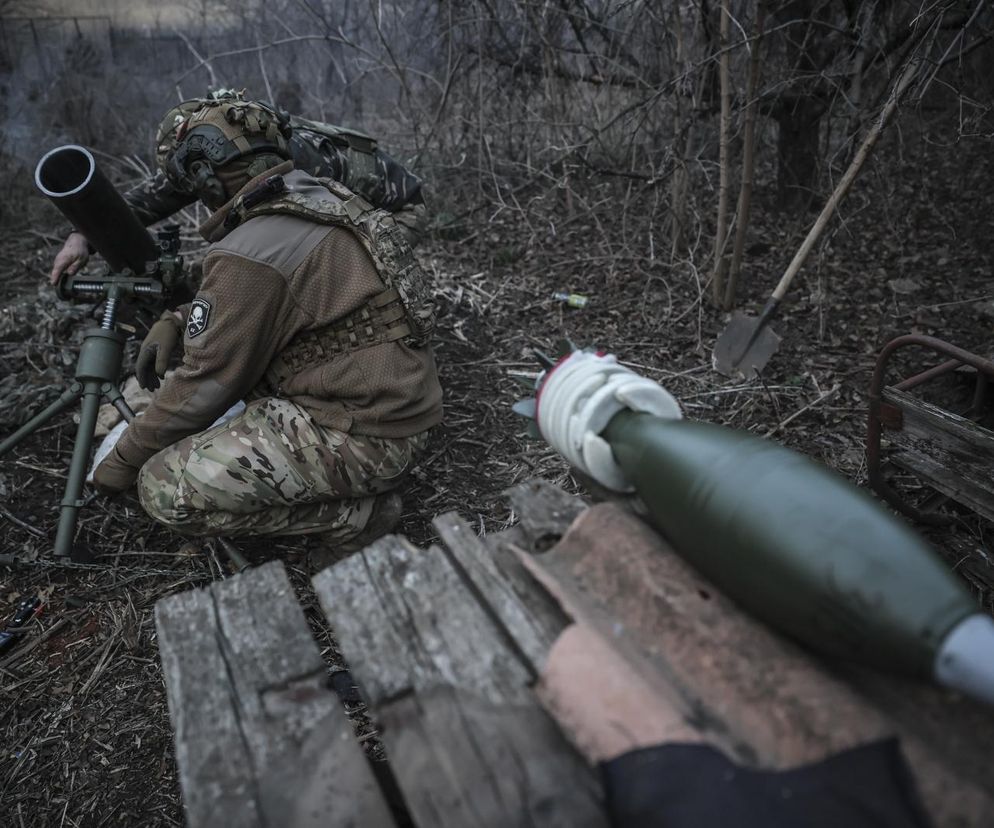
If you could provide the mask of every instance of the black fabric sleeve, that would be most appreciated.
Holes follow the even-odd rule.
[[[779,772],[742,768],[709,745],[669,744],[630,752],[600,765],[612,824],[616,828],[825,828],[930,828],[931,823],[918,797],[914,781],[895,738],[856,747],[810,765]]]

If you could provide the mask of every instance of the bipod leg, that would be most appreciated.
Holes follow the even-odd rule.
[[[134,413],[126,401],[123,395],[118,387],[111,384],[103,386],[103,392],[108,401],[115,407],[125,421],[130,424],[135,417]]]
[[[250,567],[249,562],[241,554],[237,547],[228,539],[224,537],[215,538],[219,545],[236,571],[236,574],[243,572]]]
[[[57,557],[64,557],[72,555],[74,538],[79,508],[83,505],[82,493],[90,457],[101,396],[104,391],[100,380],[86,380],[83,386],[83,395],[79,426],[77,432],[64,495],[61,503],[60,514],[54,550]],[[85,555],[75,555],[72,560],[90,557]]]
[[[50,420],[75,403],[84,394],[83,385],[77,381],[69,386],[56,401],[51,404],[41,412],[30,419],[6,439],[0,443],[0,456],[5,454],[16,446],[24,439]]]

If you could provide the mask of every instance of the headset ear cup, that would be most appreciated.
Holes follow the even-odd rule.
[[[198,160],[191,163],[189,174],[195,189],[199,191],[205,186],[208,178],[212,176],[213,170],[207,162]]]
[[[290,115],[288,111],[280,109],[281,110],[277,110],[277,119],[280,132],[284,139],[290,140],[292,134],[292,128],[290,120]]]
[[[214,173],[212,166],[206,161],[196,161],[191,166],[190,176],[192,180],[193,190],[200,199],[211,209],[215,209],[223,204],[227,198],[223,185]]]
[[[201,192],[201,199],[210,209],[215,209],[224,204],[227,199],[227,195],[221,182],[217,177],[212,175],[205,182]]]

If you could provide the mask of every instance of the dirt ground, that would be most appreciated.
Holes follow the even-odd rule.
[[[689,416],[752,431],[811,455],[858,483],[865,483],[864,444],[868,386],[876,352],[889,338],[909,331],[933,334],[988,355],[994,316],[987,188],[994,163],[981,145],[916,144],[922,155],[894,145],[879,152],[798,282],[776,326],[785,341],[760,381],[730,381],[711,371],[710,350],[726,319],[708,304],[705,275],[687,262],[670,264],[664,232],[640,206],[666,194],[612,178],[574,183],[576,193],[547,192],[477,213],[471,225],[428,241],[421,252],[436,274],[442,311],[436,353],[446,397],[445,418],[407,489],[401,531],[420,545],[432,540],[431,516],[456,509],[484,533],[514,521],[500,494],[515,482],[537,474],[576,490],[565,463],[542,443],[529,441],[509,406],[524,393],[519,381],[538,370],[530,349],[550,350],[560,335],[616,353],[623,362],[661,382],[680,399]],[[7,618],[21,598],[38,593],[47,604],[20,647],[0,657],[0,826],[179,825],[182,813],[152,615],[154,603],[167,594],[204,585],[227,574],[225,561],[151,523],[132,497],[93,500],[82,514],[80,540],[100,561],[91,566],[54,563],[49,552],[75,429],[66,413],[0,461],[0,553],[20,562],[0,566],[0,618]],[[59,243],[53,229],[0,242],[0,433],[5,434],[55,397],[72,372],[74,350],[91,307],[59,303],[41,280]],[[761,306],[815,216],[784,216],[771,207],[773,187],[760,185],[743,280],[744,307]],[[993,595],[985,583],[990,527],[968,512],[949,507],[957,520],[927,535],[989,608]],[[242,543],[251,562],[284,558],[331,671],[343,666],[308,585],[307,543],[291,539]],[[937,389],[944,403],[954,407],[968,391],[965,380],[954,379]],[[575,310],[549,298],[554,290],[572,290],[590,297],[587,307]],[[374,729],[358,703],[349,708],[360,733]],[[897,367],[910,371],[911,356]]]

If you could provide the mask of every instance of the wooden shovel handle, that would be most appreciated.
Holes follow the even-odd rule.
[[[787,268],[771,297],[777,301],[782,300],[791,283],[799,271],[822,234],[838,205],[844,198],[880,136],[894,114],[904,93],[918,72],[920,61],[916,58],[909,61],[872,129],[866,135],[850,165],[836,187]]]

